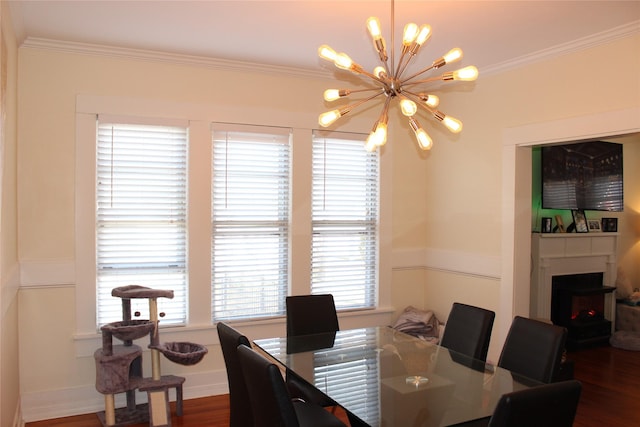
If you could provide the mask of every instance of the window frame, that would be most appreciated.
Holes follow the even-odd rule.
[[[312,209],[311,221],[312,237],[311,260],[312,264],[311,293],[334,293],[337,310],[360,309],[370,309],[377,306],[378,275],[380,188],[380,151],[369,152],[364,149],[366,135],[360,134],[314,130],[312,141],[313,184],[311,189]],[[322,242],[327,239],[335,241],[337,236],[341,244],[338,251],[333,245],[327,246]],[[349,298],[363,299],[361,306],[347,302]],[[359,260],[363,245],[367,256]],[[354,153],[348,160],[343,157],[345,153]],[[349,197],[342,190],[346,188],[350,189]],[[362,279],[365,283],[364,289],[358,284]],[[337,258],[344,265],[336,265]],[[332,191],[338,188],[340,192]]]
[[[289,293],[289,281],[291,242],[290,234],[292,163],[292,129],[250,125],[242,125],[214,122],[211,127],[212,158],[211,179],[213,186],[211,194],[212,217],[211,250],[212,263],[211,286],[212,323],[218,321],[251,320],[280,316],[285,313],[285,298]],[[258,246],[257,241],[275,243],[279,253],[278,260],[265,264],[263,259],[252,259],[247,263],[243,256],[234,256],[232,248],[239,243],[247,251],[263,251],[268,248]],[[251,312],[240,312],[232,309],[235,304],[242,305],[250,298],[264,306]],[[252,187],[258,185],[268,193],[251,192],[251,200],[240,196],[249,181]],[[267,271],[278,279],[272,285],[266,286],[263,274]],[[246,248],[246,233],[253,235],[255,244]],[[237,293],[229,283],[243,282],[239,289],[245,292]],[[220,270],[216,261],[216,247],[220,248],[221,253]],[[264,204],[255,205],[256,198],[267,202],[268,206]],[[271,249],[261,253],[268,257],[274,255]],[[262,284],[248,293],[247,287]],[[230,216],[226,208],[232,209],[237,213]],[[250,168],[246,168],[249,158],[253,160]],[[237,240],[238,229],[242,234],[242,238]],[[238,218],[238,212],[249,216]],[[222,280],[227,282],[225,286],[218,286]],[[215,164],[223,164],[217,172]],[[254,150],[262,154],[258,159]],[[256,206],[263,207],[257,211],[253,210]],[[273,242],[273,236],[277,236],[277,243]],[[254,268],[262,261],[262,267]],[[235,192],[234,184],[240,185]],[[272,157],[269,162],[261,160]],[[216,203],[221,205],[216,212]],[[266,193],[274,196],[265,198]],[[218,153],[224,157],[215,158]],[[278,153],[276,158],[269,155]]]
[[[173,135],[180,135],[175,130],[171,132],[159,130],[152,131],[151,127],[179,129],[185,131],[179,142],[184,142],[184,164],[180,163],[183,169],[171,169],[173,178],[172,184],[180,183],[184,185],[183,190],[180,194],[184,199],[172,199],[177,203],[175,207],[180,214],[171,218],[177,219],[176,226],[172,227],[173,220],[168,223],[166,219],[143,219],[145,225],[160,225],[161,229],[178,231],[185,240],[180,242],[185,245],[182,253],[177,252],[174,256],[182,254],[184,258],[172,258],[170,262],[177,262],[173,267],[168,261],[165,255],[153,261],[166,262],[165,265],[148,266],[138,265],[132,269],[133,265],[129,263],[127,269],[122,266],[112,266],[100,269],[100,240],[101,230],[112,230],[111,232],[107,231],[106,235],[125,227],[123,217],[127,223],[133,219],[138,223],[141,217],[133,216],[124,216],[119,213],[115,218],[109,208],[101,209],[100,185],[99,167],[96,167],[96,173],[94,181],[96,186],[96,250],[98,257],[96,264],[97,268],[96,275],[97,279],[102,276],[105,281],[122,282],[115,286],[126,286],[133,283],[154,288],[153,284],[145,283],[143,274],[140,282],[118,279],[121,275],[132,276],[139,276],[141,270],[146,270],[148,274],[156,275],[161,272],[171,271],[183,285],[171,289],[174,293],[175,299],[168,300],[164,298],[158,299],[158,309],[162,312],[164,307],[172,307],[168,312],[177,311],[178,317],[171,319],[170,323],[177,326],[183,326],[187,324],[188,304],[188,273],[189,269],[187,248],[188,240],[187,228],[188,224],[188,197],[189,163],[188,158],[189,136],[188,121],[168,121],[162,118],[156,123],[148,123],[145,119],[143,124],[139,120],[120,117],[115,117],[100,115],[96,121],[96,147],[100,147],[100,127],[108,126],[120,128],[120,132],[131,125],[136,135],[148,137],[151,132],[155,133],[162,132],[162,136]],[[131,309],[142,313],[143,318],[149,318],[149,307],[147,301],[135,300],[131,302]],[[121,313],[120,302],[115,298],[110,303],[103,304],[97,295],[96,300],[96,306],[108,310]],[[96,323],[98,327],[107,322],[107,314],[100,315],[100,309],[97,308]],[[109,194],[118,194],[115,189],[110,189],[112,177],[108,177],[102,187]],[[117,164],[112,161],[107,167],[107,173],[118,174]],[[106,141],[107,148],[102,148],[110,151],[113,157],[113,133],[112,131],[110,147]],[[100,156],[97,149],[95,161],[100,164]],[[126,203],[133,202],[124,191]],[[131,146],[126,146],[127,155],[130,156]],[[143,135],[142,126],[150,126]],[[119,316],[109,321],[118,321],[123,319]],[[152,167],[157,170],[158,164],[151,163]],[[103,290],[108,292],[110,286],[106,286]],[[132,244],[130,240],[125,240],[126,244]],[[180,252],[180,248],[172,248],[172,249]],[[157,289],[162,289],[162,285],[158,285]],[[102,214],[104,219],[98,218]],[[100,288],[98,282],[95,287]],[[178,302],[184,301],[183,305]],[[164,168],[168,167],[163,163]],[[172,151],[172,156],[176,153]],[[181,182],[181,177],[185,180]],[[165,188],[160,188],[165,192]]]

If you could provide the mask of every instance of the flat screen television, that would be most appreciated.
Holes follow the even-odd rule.
[[[622,144],[598,141],[559,145],[543,146],[541,152],[542,205],[542,209],[574,209],[622,212],[624,204],[623,191],[623,148]]]

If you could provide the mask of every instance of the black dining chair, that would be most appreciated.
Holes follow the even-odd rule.
[[[285,301],[286,305],[286,321],[287,337],[293,337],[307,335],[332,333],[339,330],[339,323],[333,295],[329,294],[317,294],[313,295],[306,295],[288,296]],[[286,382],[291,394],[307,401],[326,407],[333,407],[334,411],[338,404],[326,395],[292,372],[286,371]]]
[[[292,399],[288,392],[280,370],[276,365],[254,350],[244,345],[239,345],[237,350],[245,381],[249,394],[249,399],[254,415],[254,427],[346,427],[343,422],[319,405],[297,399]]]
[[[240,363],[237,349],[239,345],[250,346],[248,338],[232,327],[222,322],[217,322],[217,330],[222,351],[226,367],[229,390],[230,410],[230,427],[244,427],[253,426],[254,419],[252,409],[249,403],[249,395]]]
[[[541,385],[508,393],[501,397],[488,423],[488,427],[572,427],[574,420],[582,389],[581,383],[575,379]]]
[[[509,370],[515,374],[544,383],[551,383],[555,378],[560,368],[567,336],[567,329],[553,324],[520,316],[516,316],[513,320],[506,339],[498,362],[498,366]]]
[[[339,323],[333,295],[329,294],[317,294],[315,295],[304,295],[290,296],[286,297],[286,316],[287,336],[298,336],[339,331]]]
[[[440,345],[454,351],[478,360],[486,361],[495,315],[493,311],[487,310],[482,308],[455,302],[452,306],[449,316],[446,322]]]

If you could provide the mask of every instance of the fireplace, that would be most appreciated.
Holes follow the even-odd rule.
[[[582,274],[556,275],[552,277],[551,320],[554,324],[566,327],[568,331],[567,348],[576,348],[608,342],[612,328],[612,321],[606,318],[605,307],[605,297],[614,291],[615,287],[603,286],[604,273],[584,273]]]
[[[615,321],[615,297],[612,286],[615,281],[616,253],[618,233],[602,233],[533,233],[532,238],[532,267],[530,305],[530,317],[561,324],[571,330],[569,339],[571,344],[579,345],[592,341],[606,341],[605,335],[612,333]],[[580,279],[568,279],[569,284],[554,286],[564,276],[575,276]],[[558,287],[558,295],[554,299],[555,293],[553,287]],[[552,317],[552,304],[555,308]]]

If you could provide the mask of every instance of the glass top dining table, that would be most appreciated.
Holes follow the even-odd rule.
[[[388,327],[370,327],[338,331],[334,333],[291,337],[280,337],[254,340],[254,345],[270,356],[291,374],[299,376],[335,401],[350,414],[350,419],[357,418],[357,424],[379,427],[423,426],[428,427],[452,426],[489,418],[502,394],[536,385],[535,381],[520,377],[507,370],[463,355]]]

